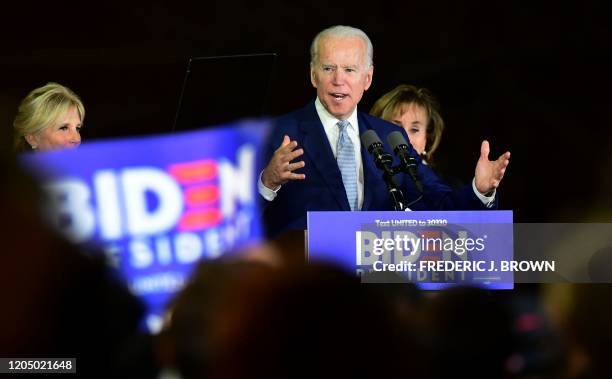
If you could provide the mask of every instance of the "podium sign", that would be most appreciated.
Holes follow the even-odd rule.
[[[513,211],[437,211],[381,212],[308,212],[308,261],[324,262],[338,265],[360,276],[367,282],[369,277],[379,278],[390,277],[416,283],[424,289],[436,289],[455,284],[470,285],[494,289],[513,289]],[[392,274],[383,276],[377,273]]]

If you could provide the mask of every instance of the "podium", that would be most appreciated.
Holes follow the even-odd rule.
[[[323,262],[339,266],[361,277],[365,283],[371,278],[398,278],[406,282],[411,282],[424,289],[440,289],[454,285],[468,285],[491,289],[512,289],[514,285],[512,268],[513,252],[513,211],[479,211],[345,212],[308,212],[307,255],[309,262]]]

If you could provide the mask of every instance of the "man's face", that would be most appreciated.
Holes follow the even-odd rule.
[[[368,67],[366,60],[366,49],[365,42],[360,38],[356,37],[346,38],[327,37],[319,40],[318,61],[311,64],[311,82],[317,90],[317,95],[327,111],[337,118],[343,120],[351,115],[362,97],[364,91],[370,87],[373,74],[373,66]]]

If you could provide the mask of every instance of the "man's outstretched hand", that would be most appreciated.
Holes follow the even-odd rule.
[[[305,179],[305,175],[292,172],[305,166],[304,160],[293,163],[291,161],[304,154],[303,149],[297,149],[297,142],[290,140],[289,136],[285,135],[280,146],[275,152],[267,166],[264,170],[262,176],[262,181],[265,186],[272,190],[276,190],[283,184],[291,180],[301,180]]]
[[[497,188],[502,180],[507,167],[509,165],[510,151],[506,152],[500,156],[497,160],[493,161],[489,160],[490,147],[488,141],[484,140],[481,145],[480,156],[475,169],[475,181],[476,189],[482,194],[487,194]]]

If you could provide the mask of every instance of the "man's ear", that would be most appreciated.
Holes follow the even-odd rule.
[[[315,68],[313,64],[314,63],[310,63],[310,77],[311,83],[315,89],[316,87],[317,89],[316,79],[316,75]]]
[[[35,134],[28,134],[24,136],[24,137],[26,141],[31,147],[32,149],[36,149],[37,148],[39,143],[39,139],[37,135]]]
[[[366,75],[366,79],[365,90],[368,90],[372,84],[374,67],[372,63],[369,68]]]

